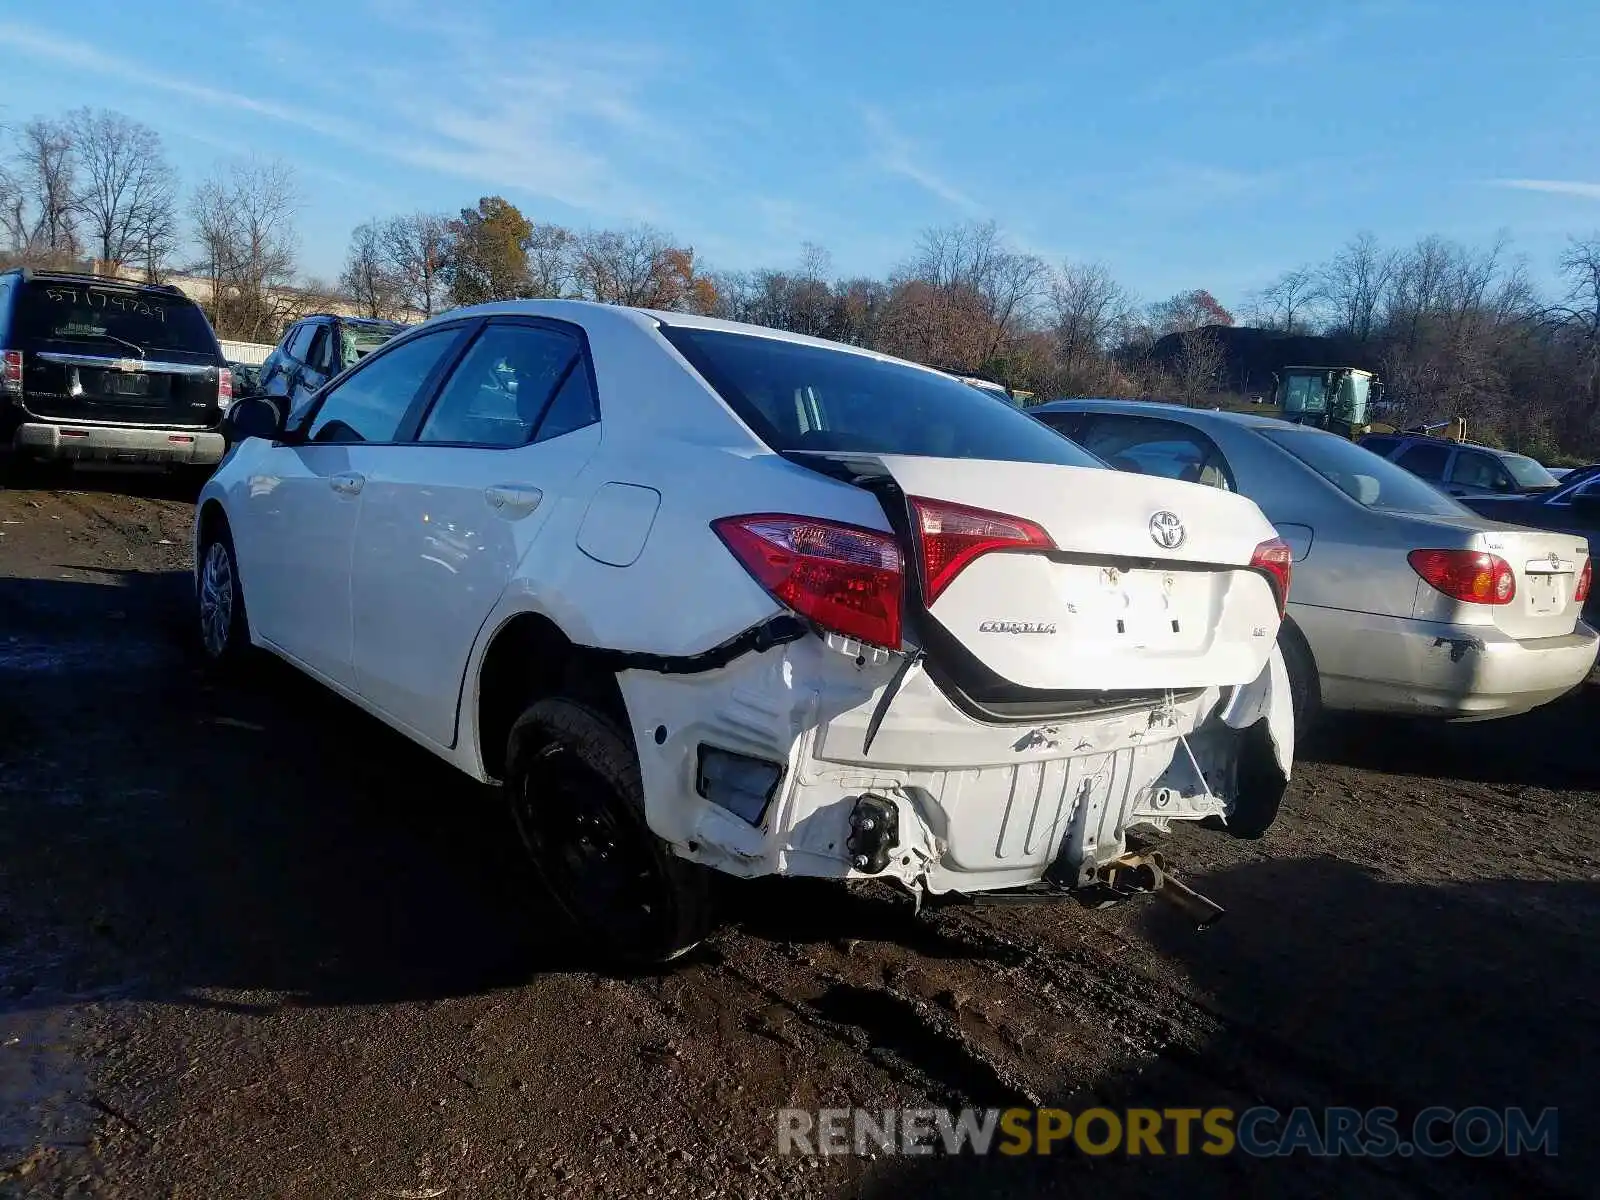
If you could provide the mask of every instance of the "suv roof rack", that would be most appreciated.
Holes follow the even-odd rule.
[[[116,286],[136,290],[147,290],[188,298],[182,289],[173,284],[143,282],[87,272],[36,269],[16,266],[3,274],[17,274],[24,283],[36,279],[69,281]]]

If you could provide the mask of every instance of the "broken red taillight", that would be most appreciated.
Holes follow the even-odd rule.
[[[964,568],[981,555],[995,551],[1026,550],[1055,550],[1055,543],[1039,525],[1018,517],[933,499],[909,497],[922,559],[924,604],[930,606]]]
[[[23,371],[23,352],[19,350],[5,350],[0,361],[0,393],[11,395],[18,395],[22,393]]]
[[[891,534],[821,519],[781,514],[757,514],[724,518],[713,522],[713,529],[757,582],[782,604],[823,628],[877,646],[898,650],[901,641],[903,557]]]
[[[217,400],[219,408],[225,411],[230,407],[233,399],[233,378],[231,369],[225,367],[218,370]]]
[[[1581,603],[1586,601],[1590,593],[1592,582],[1592,560],[1586,558],[1579,575],[1574,594],[1574,602]]]
[[[1515,577],[1510,564],[1500,556],[1481,551],[1442,549],[1418,549],[1408,555],[1408,563],[1428,584],[1449,597],[1465,602],[1492,605],[1509,604],[1515,595]]]
[[[1273,589],[1280,616],[1284,616],[1290,591],[1292,575],[1292,550],[1282,538],[1272,538],[1259,544],[1253,551],[1250,567],[1266,575]]]

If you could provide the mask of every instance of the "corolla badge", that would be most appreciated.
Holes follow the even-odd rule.
[[[1175,513],[1162,509],[1152,515],[1149,522],[1150,535],[1157,545],[1169,550],[1176,549],[1184,543],[1186,532],[1184,525]]]
[[[1007,620],[985,620],[979,624],[979,632],[990,633],[1021,634],[1055,634],[1058,628],[1054,622],[1034,622]]]

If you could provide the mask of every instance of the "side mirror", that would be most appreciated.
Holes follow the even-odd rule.
[[[252,395],[238,400],[229,408],[223,420],[223,432],[229,443],[237,443],[253,437],[271,440],[277,438],[282,431],[283,423],[278,407],[264,396]]]

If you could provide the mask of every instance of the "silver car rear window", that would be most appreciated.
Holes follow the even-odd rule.
[[[1422,479],[1381,456],[1335,435],[1312,429],[1286,427],[1282,429],[1261,429],[1261,435],[1306,465],[1352,499],[1370,510],[1441,516],[1471,515],[1469,510]]]

